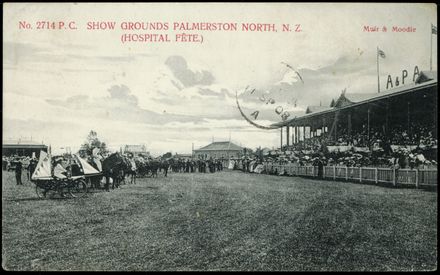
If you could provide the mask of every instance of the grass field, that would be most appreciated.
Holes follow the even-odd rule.
[[[328,271],[377,270],[433,270],[437,268],[437,191],[383,187],[343,182],[313,180],[295,177],[281,177],[224,171],[213,174],[169,174],[169,178],[139,179],[137,185],[124,185],[119,189],[109,192],[95,192],[84,198],[66,199],[38,200],[33,185],[16,186],[13,173],[5,172],[2,177],[2,267],[7,270],[220,270],[324,270]]]

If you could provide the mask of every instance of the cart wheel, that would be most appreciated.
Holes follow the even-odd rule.
[[[47,192],[48,191],[44,188],[40,187],[41,186],[36,185],[36,192],[37,196],[41,199],[46,198]]]
[[[73,183],[72,184],[69,189],[69,192],[72,197],[82,197],[88,193],[88,187],[86,181],[83,179],[79,179],[81,180],[78,180]]]

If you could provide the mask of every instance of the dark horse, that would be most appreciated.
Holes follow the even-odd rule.
[[[106,190],[109,191],[110,185],[110,176],[113,180],[112,189],[119,186],[121,182],[125,179],[124,173],[131,167],[127,167],[127,162],[123,156],[117,152],[112,154],[108,157],[103,160],[102,165],[102,172],[106,180],[105,187]]]
[[[160,168],[160,162],[157,160],[149,160],[147,164],[148,168],[148,169],[151,173],[151,177],[157,177],[157,173]]]
[[[169,166],[170,168],[170,164],[168,160],[162,160],[160,163],[160,169],[164,171],[164,176],[167,177]]]
[[[151,177],[153,177],[153,178],[158,176],[158,171],[161,172],[159,171],[163,170],[164,176],[167,177],[168,170],[170,165],[168,161],[166,160],[154,159],[156,160],[149,160],[147,163],[148,171],[152,172],[151,173]]]

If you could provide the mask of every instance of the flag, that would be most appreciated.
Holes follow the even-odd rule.
[[[437,27],[432,24],[431,23],[432,34],[437,34]]]
[[[385,58],[386,57],[384,52],[382,50],[378,49],[378,54],[380,57]]]

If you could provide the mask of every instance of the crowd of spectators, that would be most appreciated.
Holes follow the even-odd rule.
[[[369,136],[365,129],[352,135],[348,135],[345,130],[341,130],[337,140],[328,139],[326,135],[316,136],[305,140],[290,146],[285,146],[280,150],[274,150],[265,155],[250,158],[234,159],[235,166],[246,171],[252,171],[252,164],[255,166],[259,164],[269,163],[282,164],[290,164],[302,166],[313,165],[318,160],[325,165],[333,166],[364,167],[389,167],[408,168],[412,169],[416,168],[423,169],[437,168],[437,157],[436,153],[437,145],[437,140],[433,134],[433,129],[425,125],[412,123],[409,131],[401,127],[393,127],[387,136],[380,128],[372,128]]]
[[[372,127],[371,126],[369,136],[366,127],[349,135],[345,128],[338,131],[338,136],[336,140],[332,139],[325,141],[326,145],[341,146],[372,147],[377,143],[393,145],[406,145],[432,148],[437,145],[437,140],[434,136],[434,130],[432,126],[425,125],[421,123],[412,122],[409,127],[400,125],[393,126],[388,133],[385,132],[383,127]],[[322,143],[327,138],[326,134],[322,136],[314,137],[310,140],[312,144]]]
[[[10,156],[2,156],[2,170],[5,171],[14,171],[16,177],[17,185],[22,185],[22,171],[26,169],[27,180],[30,181],[32,175],[38,162],[36,158],[34,158],[27,156],[23,156],[14,155]]]

